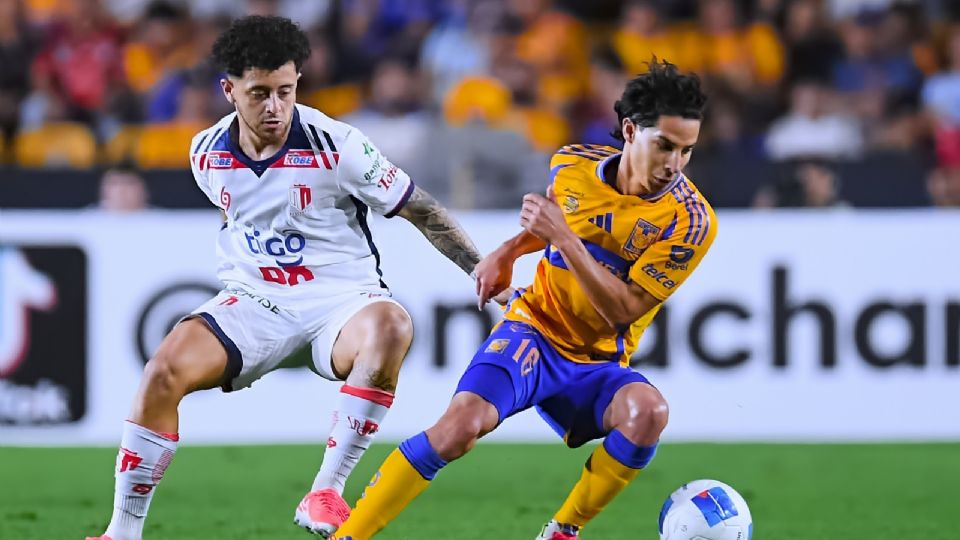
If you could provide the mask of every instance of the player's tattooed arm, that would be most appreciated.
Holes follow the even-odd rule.
[[[472,241],[463,229],[443,206],[430,194],[419,187],[415,187],[414,191],[398,214],[409,221],[420,230],[425,237],[443,254],[467,273],[471,273],[481,258],[480,254]]]

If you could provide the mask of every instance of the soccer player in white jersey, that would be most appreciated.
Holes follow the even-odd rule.
[[[388,217],[399,215],[413,223],[439,251],[469,274],[481,257],[467,235],[436,200],[413,184],[408,175],[390,163],[362,133],[311,108],[295,104],[300,69],[310,53],[307,38],[294,23],[284,18],[251,16],[237,20],[214,44],[213,55],[227,73],[221,84],[224,96],[237,110],[194,138],[191,148],[192,171],[200,188],[223,213],[224,223],[216,243],[223,291],[176,325],[147,364],[129,419],[124,425],[115,473],[114,511],[109,526],[99,540],[139,540],[152,497],[178,446],[178,404],[187,393],[207,389],[240,390],[274,369],[296,349],[311,345],[311,369],[327,380],[343,381],[321,467],[311,489],[296,508],[295,523],[326,538],[347,518],[350,509],[341,496],[346,479],[370,443],[393,400],[400,367],[412,339],[410,315],[395,301],[381,278],[378,253],[366,221],[370,210]]]

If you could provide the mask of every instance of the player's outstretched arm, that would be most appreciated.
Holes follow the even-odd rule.
[[[431,195],[419,187],[415,187],[414,191],[398,214],[416,226],[435,248],[460,267],[466,274],[471,274],[481,258],[477,248],[464,230],[443,206]]]
[[[489,300],[494,299],[499,303],[505,304],[512,292],[504,298],[500,296],[510,289],[514,263],[521,256],[543,250],[546,245],[543,240],[526,230],[522,231],[508,240],[481,260],[477,265],[474,272],[474,277],[476,281],[476,292],[478,296],[478,308],[482,309]]]

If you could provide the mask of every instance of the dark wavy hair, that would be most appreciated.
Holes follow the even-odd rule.
[[[674,64],[654,58],[647,64],[650,70],[628,82],[620,99],[614,104],[614,109],[618,116],[618,126],[610,133],[615,139],[623,141],[622,127],[624,118],[628,118],[640,127],[649,127],[656,124],[660,116],[677,116],[689,119],[702,119],[707,96],[702,92],[700,78],[695,74],[683,74]]]
[[[293,60],[298,72],[310,55],[310,46],[306,36],[297,24],[286,18],[271,16],[247,16],[235,20],[229,28],[217,38],[212,50],[214,59],[230,76],[241,77],[246,69],[262,69],[272,71]]]

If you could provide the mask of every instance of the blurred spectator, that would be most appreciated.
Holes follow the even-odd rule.
[[[840,114],[830,112],[828,98],[829,90],[816,81],[800,81],[791,88],[790,108],[787,115],[775,121],[770,128],[766,140],[766,149],[769,156],[776,160],[783,160],[799,158],[852,158],[858,156],[863,148],[863,140],[860,128],[855,118]]]
[[[946,54],[947,58],[946,69],[932,76],[925,82],[922,92],[922,98],[924,106],[937,122],[953,126],[960,126],[960,26],[952,29],[947,40]]]
[[[520,31],[516,39],[516,54],[519,59],[534,67],[539,76],[536,97],[541,103],[555,110],[563,112],[585,93],[589,71],[585,29],[582,23],[571,16],[554,8],[550,0],[507,0],[508,10],[519,26]]]
[[[724,84],[740,93],[747,94],[756,93],[772,86],[780,80],[784,72],[785,56],[782,44],[774,28],[765,22],[742,23],[742,16],[733,0],[700,0],[699,6],[700,26],[695,35],[693,43],[684,43],[686,47],[695,46],[701,57],[697,64],[702,72],[717,78]]]
[[[922,89],[922,101],[933,128],[937,153],[940,162],[947,165],[960,166],[960,27],[954,27],[950,33],[947,43],[947,54],[948,62],[947,69],[929,78]]]
[[[710,105],[706,112],[706,116],[700,142],[697,147],[698,156],[708,156],[734,160],[757,159],[763,156],[763,138],[749,132],[744,124],[743,105],[735,95],[721,95],[711,97]]]
[[[415,177],[420,151],[423,146],[429,128],[428,119],[422,111],[419,102],[419,89],[416,75],[410,66],[400,60],[384,60],[376,66],[370,85],[369,96],[366,106],[356,113],[346,116],[343,120],[359,129],[372,140],[383,153],[394,163]]]
[[[63,8],[63,0],[24,0],[24,6],[26,10],[27,19],[30,25],[36,27],[45,27],[51,23]]]
[[[111,15],[114,21],[123,26],[132,28],[143,15],[152,0],[104,0],[106,9]]]
[[[0,0],[0,74],[0,139],[10,139],[17,129],[20,104],[30,90],[30,68],[38,43],[27,24],[26,17],[21,0]],[[1,156],[4,148],[0,148]]]
[[[823,10],[823,3],[819,0],[795,0],[788,3],[785,10],[783,35],[787,49],[788,81],[794,81],[807,79],[828,80],[831,74],[832,67],[841,53],[841,47],[839,41],[826,20]]]
[[[429,32],[433,23],[441,18],[443,10],[441,0],[354,0],[349,2],[343,2],[341,27],[344,40],[338,52],[346,56],[351,67],[356,66],[357,73],[368,73],[377,59],[388,53],[393,56],[414,60],[419,56],[420,45]]]
[[[472,74],[489,73],[491,61],[491,42],[495,30],[502,26],[503,10],[500,2],[496,0],[460,0],[453,5],[446,19],[436,26],[424,42],[420,58],[421,66],[429,80],[431,91],[430,95],[434,103],[441,103],[445,95],[458,81]]]
[[[316,34],[310,36],[312,53],[302,69],[302,76],[298,84],[298,98],[301,103],[314,107],[335,118],[339,118],[358,110],[363,104],[363,90],[361,85],[354,81],[337,81],[337,66],[344,61],[336,56],[328,40]]]
[[[615,102],[620,99],[624,87],[629,79],[620,58],[611,47],[601,47],[592,56],[590,66],[591,72],[588,98],[584,106],[582,126],[576,142],[614,146],[619,148],[622,144],[611,135],[613,128],[617,126],[619,120],[614,108]]]
[[[139,211],[148,208],[148,193],[146,184],[139,172],[128,166],[124,166],[106,170],[100,181],[99,197],[97,208],[112,212],[125,213]]]
[[[222,17],[227,16],[231,18],[246,15],[280,15],[291,19],[300,25],[306,31],[322,25],[326,22],[332,11],[333,0],[245,0],[241,1],[233,0],[188,0],[186,3],[194,17],[201,19]],[[123,2],[128,0],[117,0]]]
[[[883,25],[885,18],[894,16],[882,12],[866,11],[841,23],[840,32],[844,47],[844,57],[835,63],[832,70],[833,85],[841,92],[845,108],[855,112],[869,123],[882,118],[889,100],[910,95],[918,90],[922,75],[914,63],[908,46],[904,41],[896,24]]]
[[[187,86],[191,86],[198,90],[206,87],[207,101],[207,117],[212,118],[219,118],[233,111],[233,107],[223,98],[219,83],[222,73],[220,67],[215,65],[210,57],[210,51],[212,44],[211,36],[215,37],[228,21],[221,19],[210,19],[196,22],[198,30],[191,41],[192,52],[191,56],[199,62],[186,69],[177,69],[169,71],[151,90],[145,98],[145,122],[150,123],[161,123],[173,120],[177,115],[180,108],[181,97]]]
[[[488,77],[467,77],[454,86],[445,98],[443,106],[443,117],[448,124],[454,127],[461,127],[469,123],[479,123],[493,127],[502,127],[506,122],[512,103],[511,91],[501,81]]]
[[[493,75],[508,86],[511,96],[511,107],[506,119],[507,127],[524,136],[532,147],[537,151],[551,153],[561,146],[570,142],[571,128],[567,118],[538,100],[540,74],[533,65],[514,57],[498,61],[492,68]]]
[[[690,59],[690,52],[679,47],[673,35],[661,20],[658,8],[654,0],[631,0],[624,5],[620,18],[619,26],[611,38],[611,45],[622,61],[628,75],[636,75],[647,71],[647,64],[655,54],[657,58],[669,61],[682,69],[691,69],[696,67],[695,60]]]
[[[754,201],[754,208],[791,207],[820,208],[836,208],[849,207],[848,203],[839,198],[839,179],[836,173],[827,163],[818,161],[800,161],[791,166],[786,180],[773,185],[767,185],[759,190]]]
[[[331,11],[331,0],[246,0],[244,14],[274,15],[286,17],[296,22],[304,29],[311,29],[324,23]]]
[[[881,117],[865,131],[866,135],[865,143],[870,151],[887,151],[910,152],[916,150],[920,140],[924,134],[923,122],[917,112],[918,104],[915,96],[902,96],[888,98]]]
[[[127,44],[124,51],[124,68],[129,88],[138,93],[145,93],[152,89],[160,79],[169,73],[187,68],[196,63],[197,59],[188,39],[188,21],[186,12],[178,6],[164,0],[159,0],[150,3],[137,29],[137,40]]]
[[[420,171],[416,181],[441,201],[453,208],[463,209],[478,208],[517,209],[524,194],[532,191],[543,192],[548,182],[549,155],[532,152],[529,145],[520,134],[475,120],[459,127],[437,124],[430,129],[428,139],[423,147]]]
[[[934,206],[943,207],[960,207],[960,166],[948,166],[935,169],[930,174],[927,181],[927,188],[932,202]]]
[[[34,91],[21,117],[26,125],[34,127],[46,120],[62,119],[95,124],[106,109],[111,98],[122,90],[124,81],[121,52],[121,37],[98,0],[65,0],[65,8],[55,25],[48,33],[47,39],[33,66]]]
[[[136,144],[133,149],[133,157],[138,166],[145,168],[184,168],[189,166],[188,158],[190,151],[190,143],[194,135],[209,126],[213,119],[210,112],[211,94],[207,80],[187,80],[179,96],[177,114],[170,122],[151,124],[143,128],[137,137]]]

